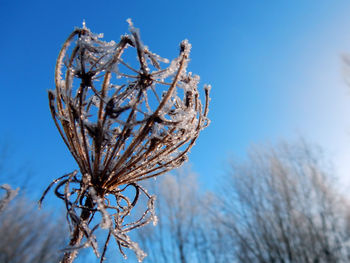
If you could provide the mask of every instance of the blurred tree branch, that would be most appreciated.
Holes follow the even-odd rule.
[[[349,262],[349,236],[347,217],[349,206],[348,202],[336,191],[334,179],[327,170],[319,152],[303,141],[295,144],[282,143],[278,147],[266,149],[253,149],[245,163],[232,163],[231,172],[224,187],[225,191],[222,197],[222,205],[217,218],[226,228],[227,233],[232,239],[234,246],[233,252],[239,262]]]

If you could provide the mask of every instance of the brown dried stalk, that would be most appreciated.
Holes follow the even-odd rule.
[[[149,178],[154,177],[180,166],[187,158],[187,154],[197,138],[200,131],[210,123],[207,118],[210,86],[205,87],[206,102],[203,110],[197,87],[199,77],[186,72],[191,45],[185,40],[180,44],[180,55],[163,70],[160,65],[168,62],[152,52],[142,44],[138,31],[129,20],[131,34],[122,36],[119,43],[102,41],[86,27],[75,29],[64,43],[57,60],[55,75],[56,91],[49,91],[50,110],[55,123],[65,143],[79,166],[81,175],[76,171],[54,181],[44,193],[40,203],[53,184],[58,183],[54,193],[66,203],[67,219],[71,228],[71,239],[62,262],[73,262],[80,247],[91,246],[99,257],[96,239],[93,232],[100,227],[108,229],[109,233],[101,257],[102,262],[111,236],[114,237],[122,253],[122,247],[133,248],[140,262],[145,255],[127,235],[130,230],[156,220],[154,212],[154,196],[150,196],[137,182]],[[126,224],[124,220],[136,203],[141,192],[149,199],[147,210],[138,221]],[[122,193],[128,187],[135,187],[135,197],[131,200]],[[96,213],[100,214],[102,221],[91,228],[92,220]],[[126,50],[136,50],[137,61],[132,62],[130,54],[126,54]]]

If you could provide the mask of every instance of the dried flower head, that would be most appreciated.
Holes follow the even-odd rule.
[[[110,237],[114,236],[119,246],[134,249],[140,261],[145,255],[131,239],[125,234],[132,229],[143,225],[154,219],[154,198],[136,182],[149,178],[154,177],[180,166],[187,158],[187,153],[194,144],[201,130],[210,123],[207,118],[210,86],[205,86],[205,105],[200,104],[198,87],[199,77],[186,72],[191,45],[186,40],[181,42],[179,56],[171,62],[169,66],[162,69],[161,65],[169,62],[152,52],[142,44],[138,31],[129,20],[131,34],[122,36],[119,43],[101,41],[101,35],[95,35],[86,27],[75,29],[64,43],[57,60],[55,75],[56,91],[49,91],[49,100],[51,113],[57,127],[65,143],[79,166],[81,175],[76,171],[60,178],[51,184],[60,182],[56,188],[56,195],[65,201],[71,230],[72,238],[63,262],[72,262],[76,254],[76,249],[82,246],[92,246],[98,256],[97,244],[93,232],[99,227],[107,228],[109,232],[101,259],[101,263]],[[125,224],[124,220],[136,203],[141,192],[149,198],[148,206],[143,216],[134,223]],[[88,225],[95,213],[100,213],[102,221],[93,228]],[[135,187],[135,196],[132,201],[122,193],[129,186]],[[137,61],[132,59],[132,51],[136,52]],[[81,244],[85,236],[86,242]]]

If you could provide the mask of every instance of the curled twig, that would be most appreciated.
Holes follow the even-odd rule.
[[[15,190],[14,190],[7,184],[2,184],[4,185],[0,185],[0,189],[6,190],[5,191],[6,193],[4,197],[0,198],[0,212],[2,212],[6,207],[11,200],[16,197],[17,193],[18,195],[19,188],[18,188]]]

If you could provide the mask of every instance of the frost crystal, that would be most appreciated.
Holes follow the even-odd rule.
[[[200,131],[210,123],[208,119],[209,85],[205,89],[205,102],[204,107],[199,99],[199,92],[197,88],[199,77],[186,72],[191,46],[186,39],[180,43],[180,55],[171,62],[169,66],[162,69],[161,65],[170,62],[150,51],[142,42],[139,35],[139,30],[134,28],[133,23],[128,19],[130,34],[122,36],[119,43],[101,41],[102,35],[94,35],[83,22],[83,28],[75,29],[64,43],[56,63],[55,79],[56,87],[55,91],[49,91],[50,110],[56,125],[65,143],[79,166],[80,174],[76,171],[54,181],[44,193],[55,183],[58,183],[55,194],[65,202],[72,238],[64,258],[62,262],[73,262],[77,248],[91,246],[99,257],[96,239],[93,233],[98,227],[109,230],[101,258],[102,263],[110,237],[114,237],[122,253],[122,247],[132,248],[141,262],[145,255],[126,233],[157,219],[154,210],[155,197],[150,195],[136,182],[157,176],[177,167],[187,160],[187,154],[197,138]],[[148,199],[147,207],[140,219],[135,222],[126,224],[124,220],[138,200],[140,194],[144,194]],[[135,197],[130,200],[123,192],[130,187],[135,188]],[[102,221],[91,228],[91,220],[97,212]],[[130,54],[133,50],[138,60],[132,61]]]

